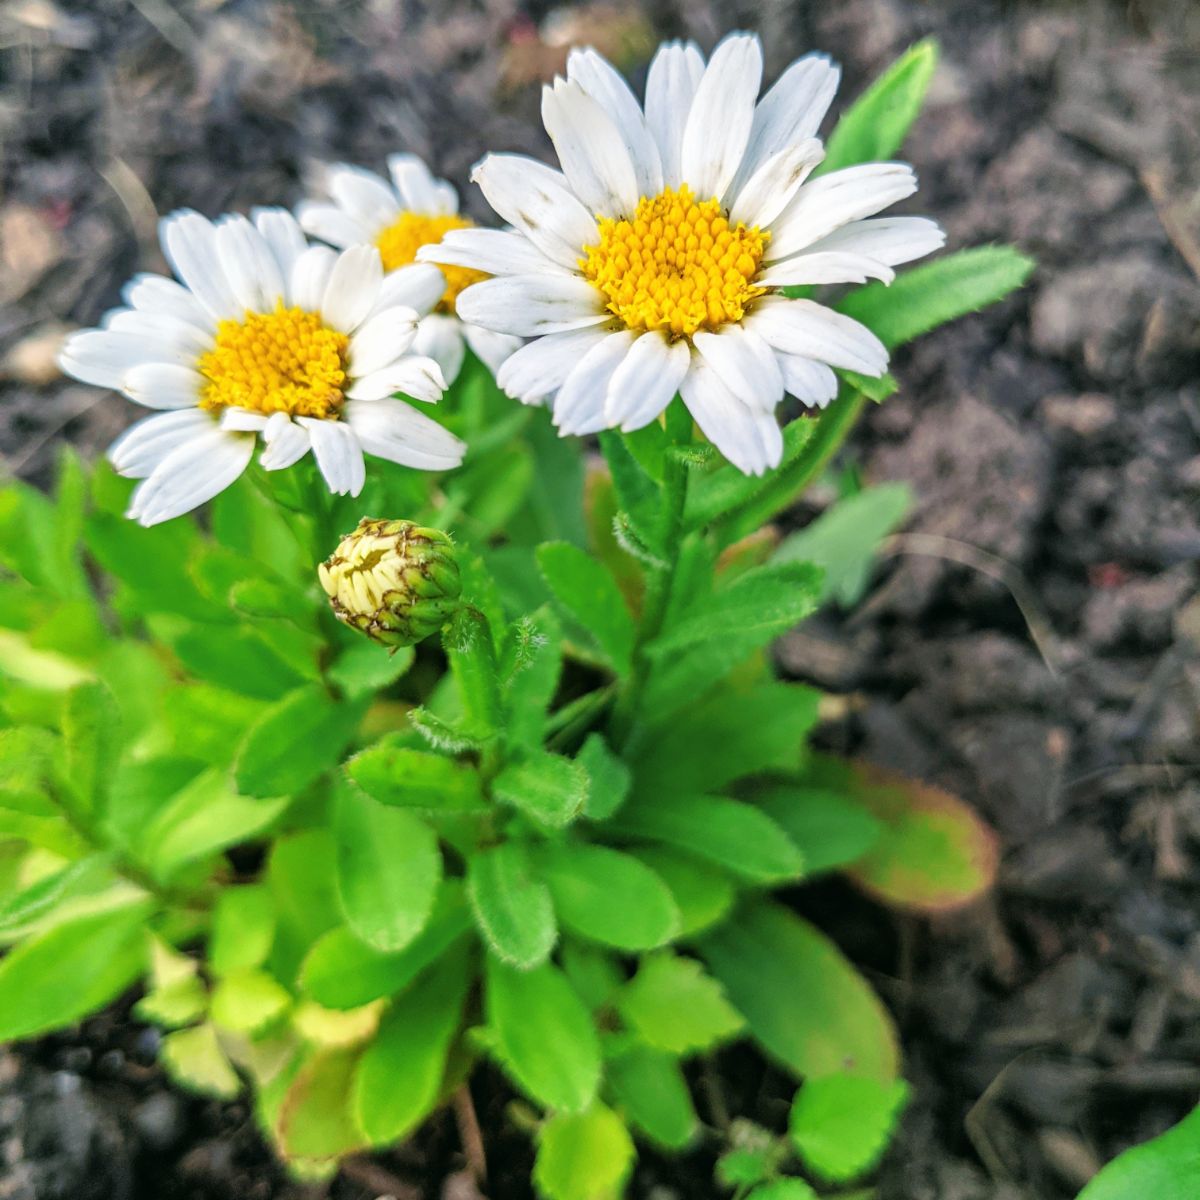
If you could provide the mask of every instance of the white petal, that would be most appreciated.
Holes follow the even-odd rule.
[[[800,190],[791,204],[774,224],[765,257],[768,262],[789,257],[848,223],[873,214],[917,191],[917,181],[911,167],[900,163],[871,163],[842,169],[808,182]]]
[[[380,230],[365,225],[335,205],[306,201],[297,206],[297,217],[303,229],[309,234],[338,248],[344,248],[363,243],[370,243]]]
[[[116,333],[129,334],[142,340],[148,351],[153,347],[155,359],[160,359],[159,350],[166,351],[161,357],[163,361],[191,361],[213,347],[213,334],[168,312],[155,312],[133,309],[120,309],[107,318],[104,327]]]
[[[774,263],[756,279],[756,283],[768,287],[841,283],[863,283],[870,279],[877,279],[890,284],[896,275],[891,268],[876,260],[862,255],[834,251],[830,252],[803,252],[795,256]]]
[[[401,210],[396,194],[379,176],[363,168],[346,164],[338,164],[327,169],[323,179],[324,185],[335,204],[366,228],[379,230],[394,222]]]
[[[692,337],[696,349],[729,390],[748,406],[771,412],[784,395],[784,382],[773,350],[760,335],[735,325],[730,325],[716,333],[698,332]]]
[[[746,328],[752,330],[781,352],[815,359],[821,362],[873,376],[881,376],[887,368],[888,352],[876,336],[861,323],[810,300],[791,300],[780,297],[767,297],[745,321]]]
[[[178,446],[200,433],[212,428],[215,423],[211,414],[195,408],[155,413],[139,421],[126,430],[108,449],[107,456],[116,471],[123,476],[134,478],[144,478],[151,474],[161,461]]]
[[[469,287],[459,295],[456,306],[460,319],[498,332],[527,337],[570,330],[603,322],[610,317],[604,307],[603,296],[591,283],[577,276],[537,275],[519,275],[488,279]]]
[[[542,105],[543,123],[554,145],[564,174],[575,194],[592,213],[611,217],[631,215],[636,208],[639,197],[638,181],[630,151],[617,127],[606,111],[577,84],[558,79],[554,85],[543,88]]]
[[[645,108],[647,123],[659,148],[665,186],[677,188],[681,182],[680,167],[683,135],[696,90],[704,73],[704,59],[695,43],[670,42],[662,45],[651,63],[647,79]]]
[[[436,314],[422,319],[416,329],[412,350],[414,354],[428,357],[437,362],[447,386],[453,383],[461,369],[465,354],[460,322],[454,317]]]
[[[128,398],[147,407],[158,409],[178,409],[197,406],[206,382],[203,376],[190,367],[174,364],[153,362],[130,367],[122,376],[120,388]]]
[[[825,55],[807,55],[791,65],[768,91],[757,106],[743,163],[734,182],[734,191],[738,191],[769,158],[791,145],[815,136],[837,90],[841,72]]]
[[[308,432],[304,427],[294,423],[286,413],[274,413],[268,420],[262,432],[264,448],[259,458],[260,466],[269,471],[282,470],[294,464],[308,452],[311,442]]]
[[[186,513],[213,497],[236,480],[243,472],[251,457],[255,442],[254,435],[223,432],[214,425],[211,429],[200,433],[178,446],[160,462],[148,479],[134,492],[127,515],[146,527]]]
[[[458,196],[452,185],[434,177],[422,160],[411,154],[394,154],[388,158],[387,163],[395,186],[405,207],[424,214],[455,214],[458,210]]]
[[[788,393],[807,405],[825,408],[838,393],[838,380],[833,370],[823,363],[799,356],[777,353],[776,358],[783,377],[785,388]]]
[[[543,273],[564,274],[564,266],[548,258],[527,238],[516,232],[478,228],[448,231],[439,243],[422,246],[417,253],[418,261],[462,266],[494,275]]]
[[[219,424],[222,429],[232,432],[258,432],[263,430],[271,419],[259,412],[235,407],[225,408],[221,413]]]
[[[352,377],[358,378],[389,366],[399,358],[412,346],[416,333],[417,312],[410,308],[396,306],[379,311],[360,326],[351,338],[349,348],[349,366]]]
[[[441,271],[430,263],[420,263],[398,268],[384,276],[375,308],[376,312],[396,306],[402,306],[414,310],[420,317],[430,313],[440,301],[446,290],[446,280]]]
[[[473,353],[495,374],[511,355],[524,345],[522,339],[511,335],[501,334],[463,322],[461,326],[463,336]]]
[[[313,246],[304,251],[294,262],[290,276],[288,290],[290,304],[310,312],[319,312],[328,280],[338,256],[334,250],[324,246]]]
[[[643,196],[655,196],[662,190],[663,180],[661,160],[657,144],[651,134],[641,107],[624,79],[606,60],[592,48],[572,50],[567,59],[567,79],[576,82],[606,111],[621,135],[633,161],[639,193]]]
[[[718,45],[710,59],[692,103],[683,137],[681,152],[681,176],[700,200],[724,196],[741,163],[751,130],[763,66],[761,45],[756,35],[736,34],[727,37]]]
[[[728,389],[703,358],[696,356],[681,386],[681,395],[692,416],[710,442],[734,465],[745,474],[761,475],[769,468],[777,466],[782,456],[782,435],[774,415],[745,405]]]
[[[809,252],[835,251],[863,255],[889,266],[901,265],[939,249],[945,244],[945,234],[935,222],[927,218],[902,216],[859,220],[846,225],[809,246]]]
[[[571,190],[563,174],[525,156],[506,154],[489,154],[473,169],[471,178],[481,189],[489,204],[500,217],[524,233],[535,246],[554,261],[575,271],[584,246],[598,244],[599,230],[594,217]]]
[[[661,331],[643,333],[635,342],[612,376],[605,400],[606,425],[631,432],[657,418],[671,402],[689,368],[691,356],[687,343],[683,340],[672,342]]]
[[[241,317],[244,311],[220,266],[216,243],[216,232],[212,224],[197,212],[182,210],[166,217],[159,223],[160,239],[164,253],[174,272],[207,311],[215,318]]]
[[[567,376],[554,399],[553,420],[562,435],[579,435],[596,432],[607,427],[605,401],[613,375],[628,353],[635,340],[635,334],[629,329],[610,334],[590,349]]]
[[[194,363],[195,355],[167,342],[149,341],[144,335],[108,330],[93,329],[77,332],[68,337],[59,353],[58,364],[63,372],[83,382],[102,387],[121,388],[124,373],[132,367],[149,362],[169,362],[181,367]]]
[[[504,362],[497,374],[497,384],[509,395],[525,404],[539,403],[556,392],[572,369],[591,348],[608,336],[606,331],[593,327],[542,337],[523,346]]]
[[[446,386],[439,364],[430,357],[409,355],[388,367],[354,381],[345,394],[351,400],[371,401],[401,393],[429,403],[438,403]]]
[[[769,157],[738,192],[730,210],[730,223],[742,222],[748,226],[767,227],[785,209],[812,171],[824,159],[824,148],[818,139],[807,139],[792,145]]]
[[[308,242],[299,224],[293,215],[283,208],[271,207],[261,207],[250,210],[255,227],[270,248],[284,280],[289,280],[295,261],[308,247]]]
[[[202,329],[212,331],[215,327],[215,319],[182,284],[162,276],[147,273],[134,276],[122,290],[122,297],[127,305],[142,311],[171,314]]]
[[[365,482],[365,467],[360,443],[353,429],[346,422],[303,417],[298,417],[295,421],[308,431],[317,465],[333,495],[359,495]]]
[[[321,302],[320,310],[323,320],[331,327],[345,333],[352,333],[375,307],[383,277],[382,264],[378,250],[374,246],[358,245],[345,250],[339,255],[330,272]]]
[[[222,218],[215,226],[215,239],[219,261],[242,310],[269,313],[284,296],[284,276],[267,242],[245,216],[231,215]]]
[[[448,470],[461,464],[466,445],[434,421],[402,401],[383,399],[374,402],[351,401],[343,409],[345,418],[356,434],[364,451],[400,464],[426,470]]]

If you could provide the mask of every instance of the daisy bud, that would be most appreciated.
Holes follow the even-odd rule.
[[[319,578],[338,619],[381,644],[394,648],[411,645],[439,631],[460,606],[461,581],[453,544],[443,531],[419,527],[410,521],[363,518],[353,532],[343,537],[333,555],[318,567]]]

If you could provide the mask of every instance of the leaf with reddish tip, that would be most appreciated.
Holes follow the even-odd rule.
[[[881,822],[884,830],[869,853],[846,870],[855,882],[887,903],[924,912],[945,912],[971,903],[989,889],[996,878],[999,850],[996,834],[966,803],[948,792],[861,762],[851,765],[851,796]]]

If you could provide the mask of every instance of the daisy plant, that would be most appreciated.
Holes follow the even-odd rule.
[[[532,1186],[550,1200],[600,1200],[628,1189],[640,1145],[698,1156],[736,1196],[798,1200],[871,1171],[905,1102],[900,1050],[886,1007],[833,941],[775,891],[838,870],[877,901],[921,913],[963,905],[988,886],[996,859],[992,835],[954,796],[809,748],[823,698],[771,670],[770,642],[824,604],[851,604],[867,585],[874,546],[904,518],[908,493],[827,470],[859,412],[891,394],[890,352],[929,329],[1005,297],[1032,265],[1010,248],[963,249],[897,272],[944,241],[928,218],[877,214],[915,189],[912,169],[894,161],[936,66],[933,44],[916,45],[819,140],[838,72],[820,55],[793,63],[760,101],[760,43],[736,34],[705,59],[694,45],[666,44],[650,64],[644,105],[598,54],[577,51],[544,97],[544,118],[563,170],[501,154],[483,159],[475,178],[508,229],[469,227],[452,189],[407,155],[392,160],[392,185],[350,166],[326,171],[326,201],[216,220],[181,212],[163,222],[163,251],[177,277],[137,276],[118,310],[64,344],[63,370],[152,409],[90,473],[68,452],[52,497],[14,481],[0,490],[0,940],[0,1038],[19,1039],[66,1027],[127,994],[135,1018],[159,1027],[161,1065],[181,1087],[224,1098],[248,1091],[264,1135],[297,1174],[328,1177],[347,1155],[388,1148],[453,1099],[473,1170],[486,1173],[469,1118],[475,1065],[491,1061],[512,1087],[505,1119],[529,1131]],[[778,1065],[798,1087],[789,1117],[722,1082],[728,1054]],[[776,524],[817,478],[836,502],[786,537]]]

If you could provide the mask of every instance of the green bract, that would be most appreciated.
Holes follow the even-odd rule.
[[[809,753],[819,696],[774,677],[765,653],[771,641],[830,599],[849,604],[863,591],[874,549],[905,512],[906,494],[884,488],[848,497],[810,529],[781,542],[759,533],[822,472],[868,399],[882,400],[895,384],[845,375],[828,409],[787,423],[780,467],[750,478],[698,445],[681,402],[637,433],[602,435],[603,466],[554,433],[544,410],[516,406],[470,358],[438,417],[470,447],[461,470],[440,478],[373,461],[360,497],[330,497],[308,460],[270,475],[254,465],[204,513],[145,530],[122,518],[131,486],[102,465],[89,472],[67,453],[53,497],[14,482],[0,491],[0,940],[0,1038],[29,1038],[72,1023],[138,987],[137,1015],[166,1029],[161,1062],[180,1086],[223,1098],[248,1090],[265,1134],[297,1172],[329,1174],[342,1156],[408,1136],[488,1058],[537,1111],[535,1185],[552,1200],[610,1200],[634,1170],[635,1138],[678,1151],[701,1135],[685,1064],[742,1037],[802,1082],[789,1133],[724,1128],[720,1179],[764,1199],[812,1195],[789,1167],[840,1182],[872,1167],[904,1099],[896,1034],[886,1008],[834,943],[768,893],[819,872],[845,868],[887,902],[941,910],[987,886],[989,837],[962,806]],[[1023,282],[1032,264],[1008,249],[956,253],[845,295],[839,303],[891,346],[998,299]],[[845,118],[829,149],[839,166],[895,151],[919,107],[935,56],[927,45],[913,52]]]

